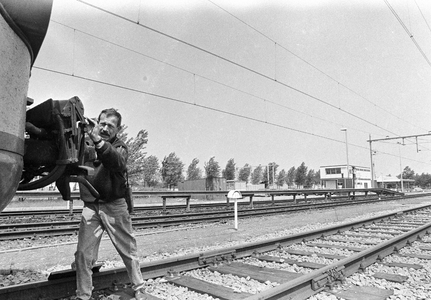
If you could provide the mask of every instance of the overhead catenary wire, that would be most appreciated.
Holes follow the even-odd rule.
[[[308,97],[334,109],[342,112],[352,117],[370,125],[378,128],[382,130],[398,136],[399,135],[389,130],[363,118],[355,114],[330,103],[318,97],[294,87],[290,85],[253,69],[227,58],[181,39],[141,23],[138,24],[137,22],[126,17],[120,15],[108,10],[102,8],[98,6],[87,2],[83,0],[76,0],[79,2],[106,13],[118,18],[146,29],[193,48],[207,54],[229,63],[242,69],[264,78],[278,84],[290,89],[298,93]]]
[[[344,113],[368,124],[383,130],[396,136],[400,135],[385,128],[371,122],[357,115],[330,103],[320,98],[303,91],[288,84],[245,66],[215,53],[211,51],[207,50],[183,40],[138,22],[138,23],[130,19],[110,11],[102,8],[96,5],[89,3],[84,0],[76,0],[79,2],[123,20],[144,28],[171,39],[208,54],[227,62],[232,64],[245,70],[253,73],[271,81],[293,90],[301,94],[317,101],[332,108],[340,111]]]
[[[414,0],[415,3],[423,19],[426,24],[428,29],[430,32],[431,34],[431,28],[423,13],[416,0]]]
[[[216,83],[219,84],[235,89],[238,91],[249,94],[251,96],[259,98],[263,100],[268,103],[289,109],[293,109],[281,104],[265,99],[244,91],[232,87],[217,81],[212,80],[212,79],[201,76],[201,77]],[[297,129],[284,126],[277,124],[272,124],[270,121],[268,124],[267,120],[264,122],[261,120],[256,119],[257,121],[271,125],[276,126],[283,127],[286,129],[297,131],[296,130]],[[245,117],[239,114],[236,114],[229,112],[224,111],[224,112],[238,117],[238,116]],[[319,118],[303,112],[298,111],[296,111],[304,114],[314,118]],[[322,137],[313,133],[308,132],[310,135]],[[216,111],[218,111],[218,109],[214,109],[209,107],[206,108]],[[134,50],[124,47],[123,48],[131,51],[135,51]],[[398,157],[398,155],[393,155],[389,153],[384,153],[386,154]],[[146,55],[136,51],[134,52],[141,55]],[[340,142],[344,143],[344,141],[339,141],[334,139],[334,141]],[[361,146],[358,146],[358,147],[369,150],[366,148]],[[178,68],[178,67],[171,64],[168,64],[174,67]],[[190,71],[183,69],[182,70],[186,72],[190,72]],[[246,67],[239,64],[236,65],[241,66],[247,68],[247,67]],[[307,133],[304,131],[298,131],[298,132]],[[339,107],[333,106],[334,107],[338,109],[339,109]],[[322,119],[321,120],[329,122],[326,120]],[[73,76],[78,78],[80,76]],[[147,56],[148,57],[152,59],[154,58]],[[250,119],[254,119],[254,118],[249,117]],[[384,129],[384,128],[379,127],[379,128]],[[188,102],[185,103],[189,104]],[[269,76],[266,77],[269,78]],[[120,46],[122,45],[117,45]],[[167,62],[162,62],[165,63]],[[199,76],[201,75],[196,75]],[[201,107],[204,108],[206,107]]]
[[[196,88],[196,76],[209,81],[217,84],[231,89],[252,97],[256,98],[271,104],[275,106],[281,107],[294,112],[313,118],[329,123],[336,125],[338,127],[344,127],[344,124],[337,123],[309,113],[304,112],[262,97],[240,89],[219,81],[215,80],[203,75],[188,70],[184,68],[154,57],[124,46],[109,40],[94,35],[84,31],[65,24],[61,22],[54,20],[50,21],[70,29],[74,31],[74,33],[78,32],[99,40],[109,44],[120,48],[130,52],[147,58],[158,62],[189,74],[193,76],[193,81],[194,93]],[[359,128],[348,127],[351,129],[368,134],[370,132]],[[196,99],[193,100],[196,102]]]
[[[271,42],[288,52],[295,57],[311,67],[326,76],[333,81],[337,83],[337,87],[341,86],[374,106],[402,121],[412,126],[426,130],[426,129],[416,125],[396,115],[371,101],[352,89],[331,76],[308,61],[295,53],[291,50],[284,46],[280,43],[270,37],[266,34],[259,30],[255,27],[249,24],[226,9],[211,0],[205,0],[212,4],[228,14],[251,29],[267,39]],[[430,150],[429,148],[424,147],[425,149]],[[341,109],[341,107],[338,108]]]
[[[384,0],[384,1],[395,17],[401,25],[408,35],[413,43],[416,47],[420,53],[426,61],[431,68],[431,62],[426,55],[420,46],[417,42],[413,35],[396,12],[395,10],[390,4],[387,0]]]
[[[329,137],[313,133],[303,130],[293,128],[265,120],[261,120],[256,118],[250,117],[216,108],[211,107],[179,99],[145,91],[120,85],[102,81],[83,76],[78,75],[50,69],[37,66],[34,66],[33,68],[48,72],[50,72],[79,79],[84,80],[91,82],[125,90],[146,95],[164,99],[170,101],[171,101],[212,111],[251,121],[257,122],[287,130],[335,142],[344,144],[345,141],[336,139]],[[431,165],[431,163],[427,162],[419,161],[405,157],[401,157],[407,160]],[[354,146],[361,149],[369,150],[368,147],[361,146],[356,144],[351,143],[348,145]],[[380,151],[379,153],[399,158],[401,156],[394,154]]]
[[[390,111],[378,105],[372,101],[366,98],[358,92],[349,87],[333,77],[322,70],[315,65],[311,63],[297,54],[296,53],[267,35],[260,30],[246,22],[223,7],[211,0],[205,0],[212,4],[228,14],[234,18],[273,43],[277,46],[289,53],[301,61],[327,77],[338,84],[359,97],[364,100],[376,107],[401,121],[414,127],[421,128],[419,129],[427,130],[408,121],[396,115]]]
[[[194,106],[217,112],[253,121],[270,125],[308,135],[340,143],[344,143],[344,141],[305,131],[305,130],[298,129],[267,121],[268,120],[262,120],[248,116],[243,115],[204,105],[180,99],[162,95],[128,87],[122,85],[106,82],[75,74],[71,74],[64,72],[47,68],[36,66],[33,68],[37,69],[62,75],[66,76],[70,76],[76,78],[112,87],[130,91],[164,99],[167,100],[177,102],[182,104]],[[368,149],[368,148],[359,145],[351,144],[359,148]]]

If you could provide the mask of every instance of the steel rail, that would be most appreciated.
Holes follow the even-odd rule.
[[[22,223],[0,224],[0,240],[7,240],[19,238],[31,238],[38,235],[46,236],[49,235],[71,235],[76,233],[79,228],[79,220],[73,221],[39,222],[37,223]],[[145,216],[133,217],[132,221],[134,229],[142,229],[147,228],[171,226],[191,223],[195,223],[225,220],[233,217],[234,212],[230,211],[213,211],[209,212],[205,212],[169,215]],[[309,204],[302,204],[282,206],[274,206],[250,209],[239,210],[238,212],[240,217],[248,217],[259,216],[277,213],[277,214],[284,213],[295,212],[313,209],[321,209],[349,205],[370,203],[384,201],[391,201],[399,198],[388,197],[380,200],[371,198],[358,200],[351,200]],[[33,229],[38,226],[40,229]],[[23,230],[31,228],[25,231]]]
[[[250,194],[289,195],[305,195],[303,194],[312,195],[339,194],[354,193],[367,193],[399,195],[405,194],[388,189],[380,188],[357,189],[351,188],[344,188],[342,189],[300,189],[278,190],[267,189],[265,190],[253,190],[241,191],[241,193]],[[155,195],[160,196],[164,195],[168,196],[173,194],[180,195],[221,195],[228,196],[229,190],[211,191],[183,190],[181,191],[133,191],[133,194],[137,196],[150,196]],[[48,192],[44,191],[36,192],[28,192],[18,191],[16,194],[17,197],[35,196],[42,197],[61,197],[60,192]],[[79,197],[79,192],[72,192],[71,195],[75,197]]]
[[[260,195],[271,196],[273,203],[276,196],[291,196],[295,198],[302,195],[306,198],[312,195],[319,196],[323,196],[326,198],[330,198],[334,195],[347,195],[348,198],[363,195],[367,196],[372,193],[379,197],[388,195],[395,196],[395,195],[402,196],[405,194],[397,191],[381,188],[358,189],[348,188],[341,189],[303,189],[281,190],[259,190],[241,191],[243,197],[250,197],[250,201],[255,195]],[[165,199],[168,198],[180,198],[182,195],[186,198],[192,195],[203,195],[208,196],[213,195],[224,196],[229,201],[227,197],[229,191],[225,190],[215,191],[200,191],[193,190],[189,191],[134,191],[133,196],[158,196]],[[15,196],[20,197],[50,198],[57,198],[61,199],[61,195],[57,192],[49,192],[42,191],[38,192],[17,192]],[[71,200],[76,200],[80,199],[79,192],[71,192]]]
[[[18,218],[43,216],[44,215],[64,215],[65,217],[70,216],[70,209],[52,209],[47,210],[35,209],[36,210],[4,211],[0,212],[0,220],[14,217]],[[134,215],[147,211],[163,210],[163,205],[147,205],[143,205],[135,206],[134,211]],[[190,204],[190,208],[208,208],[227,207],[226,202],[217,202],[215,203],[195,203]],[[166,210],[181,209],[185,209],[187,206],[184,204],[174,204],[172,205],[166,206]],[[254,206],[270,205],[273,204],[272,200],[259,200],[254,202]],[[276,199],[274,205],[287,204],[293,202],[293,200],[280,200]],[[250,206],[249,201],[239,201],[237,206]],[[73,214],[79,214],[82,212],[82,208],[73,208]],[[332,200],[339,200],[346,199],[346,197],[332,197]],[[319,198],[307,198],[311,201],[319,200],[323,200],[323,196]],[[372,196],[367,199],[377,199],[377,197]],[[358,199],[361,197],[357,197]]]
[[[310,240],[327,235],[361,227],[382,220],[394,218],[400,215],[424,209],[431,208],[431,205],[424,205],[419,207],[403,210],[349,223],[324,228],[279,238],[275,238],[260,242],[256,242],[210,251],[141,264],[141,270],[145,279],[165,276],[173,272],[180,272],[208,266],[220,258],[229,259],[247,257],[260,252],[275,250],[281,246],[287,246],[297,242]],[[328,266],[270,290],[258,294],[246,300],[265,299],[305,299],[307,295],[323,290],[328,279],[330,270],[335,270],[345,275],[351,274],[360,268],[367,266],[377,259],[388,255],[431,229],[431,222],[409,232],[401,235],[372,248],[370,248],[350,257]],[[36,282],[15,286],[0,288],[0,299],[11,300],[57,299],[74,295],[76,287],[74,271],[66,271],[63,278]],[[96,290],[110,288],[116,282],[128,282],[128,277],[125,268],[115,268],[93,274],[93,284]],[[286,294],[292,292],[296,294]]]
[[[420,237],[430,233],[431,229],[431,222],[418,228],[381,243],[373,247],[312,272],[276,287],[244,299],[245,300],[266,300],[281,299],[298,300],[305,299],[327,288],[332,283],[337,280],[341,280],[355,273],[360,269],[364,269],[370,265],[397,251],[401,248],[412,242]]]
[[[412,196],[385,189],[348,189],[326,190],[321,189],[317,190],[269,190],[247,191],[242,191],[243,198],[263,195],[272,197],[272,200],[268,200],[255,202],[255,204],[262,204],[267,203],[286,202],[286,200],[275,200],[274,196],[292,196],[305,195],[303,196],[313,195],[317,196],[324,195],[321,197],[306,198],[309,200],[314,200],[329,199],[333,200],[335,199],[350,198],[350,194],[353,193],[353,198],[368,197],[368,193],[375,193],[376,197],[392,195],[403,196],[407,197]],[[158,191],[133,191],[135,197],[150,197],[148,196],[168,197],[176,194],[178,199],[180,195],[188,196],[191,195],[224,195],[226,198],[228,191],[178,191],[174,192]],[[65,214],[78,213],[83,210],[74,208],[73,210],[69,209],[59,209],[20,211],[6,211],[0,212],[0,218],[6,218],[16,216],[41,215],[46,214]],[[47,192],[43,191],[39,192],[31,191],[33,192],[16,192],[17,197],[41,198],[56,198],[60,199],[61,195],[57,192]],[[191,204],[192,207],[221,206],[224,204],[218,203],[201,203],[197,204]],[[160,208],[159,206],[137,206],[136,211]],[[79,200],[79,192],[72,192],[72,199]],[[417,197],[431,195],[431,193],[425,193],[421,195],[413,195]],[[181,204],[172,206],[176,208],[187,206]],[[248,205],[244,201],[237,203],[240,205]],[[288,202],[295,201],[289,199]],[[173,208],[171,206],[163,208]],[[333,195],[340,194],[337,196]]]
[[[0,212],[0,221],[11,218],[24,218],[44,216],[46,215],[53,216],[59,216],[70,217],[73,215],[82,213],[82,208],[73,208],[72,213],[70,209],[44,209],[8,211],[8,210]],[[153,211],[167,209],[165,210],[186,209],[188,205],[177,203],[171,205],[167,205],[164,209],[163,205],[143,205],[135,206],[134,211],[134,216],[147,211]],[[293,199],[278,199],[274,200],[259,200],[253,202],[253,208],[260,207],[266,205],[296,205]],[[224,202],[216,202],[214,203],[191,203],[189,208],[198,209],[215,208],[232,206],[232,202],[228,205]],[[378,196],[369,196],[365,198],[364,196],[356,196],[355,200],[367,199],[369,200],[378,199]],[[333,196],[330,201],[340,201],[347,200],[347,197],[343,196]],[[310,202],[317,201],[324,201],[325,197],[311,197],[306,200]],[[238,201],[238,207],[244,207],[251,206],[249,201]],[[428,196],[431,194],[423,195],[424,196]],[[302,199],[298,201],[301,202]]]
[[[6,210],[0,212],[0,219],[4,218],[15,217],[35,216],[44,215],[66,215],[70,214],[70,209],[52,209],[16,210]],[[294,201],[293,199],[276,199],[275,201],[269,200],[262,200],[254,201],[254,205],[259,206],[261,205],[276,204],[274,205],[290,203]],[[192,208],[203,208],[226,207],[226,202],[215,202],[213,203],[191,203],[190,206]],[[153,210],[159,210],[163,209],[163,205],[144,205],[135,206],[134,213],[138,213],[142,211]],[[186,204],[173,204],[175,205],[166,206],[166,209],[182,209],[186,208]],[[348,198],[345,196],[335,196],[331,197],[331,201],[337,200],[342,200]],[[237,206],[250,206],[249,201],[239,201]],[[324,197],[314,197],[306,199],[310,201],[324,200]],[[82,213],[82,208],[73,208],[73,213]],[[377,199],[377,196],[368,196],[367,200],[368,199]],[[364,196],[356,196],[357,200]],[[431,195],[430,193],[425,195]]]

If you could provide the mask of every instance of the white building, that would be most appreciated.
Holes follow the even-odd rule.
[[[384,177],[383,175],[376,178],[378,188],[383,188],[395,190],[400,191],[409,191],[416,181],[412,179],[407,179],[403,178],[403,179],[395,177],[389,176],[391,175],[385,176]]]
[[[320,166],[320,175],[321,183],[322,187],[327,189],[350,188],[354,188],[361,189],[372,188],[371,179],[371,173],[370,168],[366,167],[357,166],[351,165],[332,165],[328,166]]]

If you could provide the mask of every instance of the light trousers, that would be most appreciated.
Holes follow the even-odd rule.
[[[77,297],[83,300],[87,300],[91,298],[93,288],[92,281],[92,270],[93,264],[97,261],[100,242],[104,231],[106,231],[114,246],[124,262],[130,281],[133,285],[133,289],[137,290],[144,285],[139,262],[137,255],[137,247],[136,240],[133,234],[131,218],[128,212],[126,203],[124,197],[111,202],[85,203],[82,214],[78,238],[77,250],[75,253],[75,259],[77,282],[77,289],[76,293]]]

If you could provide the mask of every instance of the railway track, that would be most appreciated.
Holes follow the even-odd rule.
[[[292,203],[299,201],[311,202],[344,200],[349,198],[364,199],[369,199],[401,197],[407,198],[412,197],[419,197],[431,195],[431,193],[413,194],[408,195],[384,189],[346,189],[338,190],[292,190],[284,191],[280,190],[256,191],[248,191],[244,193],[244,197],[249,199],[251,205],[253,197],[271,197],[273,200],[263,200],[255,201],[256,205],[268,205]],[[0,221],[15,218],[22,219],[44,215],[57,216],[63,216],[80,213],[83,209],[76,208],[72,209],[51,209],[43,211],[39,210],[6,211],[0,212]],[[35,200],[46,199],[61,199],[58,193],[49,192],[41,193],[21,193],[19,198],[26,199],[26,198]],[[193,192],[176,192],[174,197],[181,198],[189,197],[192,195],[227,196],[227,191],[215,191]],[[140,212],[157,209],[185,209],[186,205],[147,206],[137,206],[135,211]],[[169,197],[171,193],[163,192],[142,192],[138,191],[134,193],[136,199],[151,197]],[[204,208],[213,208],[227,205],[219,202],[218,203],[196,203],[189,205],[195,209]],[[244,201],[239,201],[237,206],[246,206],[249,204]],[[80,199],[77,194],[74,199]],[[301,194],[303,198],[300,198]]]
[[[43,216],[52,216],[61,218],[62,217],[66,218],[71,216],[71,211],[68,209],[54,209],[44,210],[37,209],[33,210],[7,211],[0,212],[0,221],[9,219],[13,218],[22,219],[35,218]],[[138,214],[145,213],[149,211],[159,211],[163,210],[163,205],[155,205],[151,206],[136,206],[133,213]],[[226,207],[226,203],[200,203],[191,205],[192,208],[197,209],[208,209],[215,208]],[[186,209],[186,205],[180,204],[176,204],[165,207],[167,211],[171,210]],[[80,215],[82,211],[82,208],[73,208],[72,213],[74,215]],[[259,205],[270,205],[272,201],[259,201]],[[249,204],[244,202],[239,204],[241,206],[245,206]]]
[[[73,215],[77,215],[82,212],[82,208],[73,208],[73,210],[67,209],[56,209],[42,210],[38,209],[30,210],[4,211],[0,212],[0,222],[4,222],[13,218],[19,220],[23,220],[31,218],[36,218],[44,216],[60,217],[69,218],[72,212]],[[218,202],[214,203],[195,203],[190,205],[191,208],[195,210],[206,209],[219,209],[224,208],[227,206],[226,202]],[[254,207],[274,205],[285,205],[295,203],[292,199],[280,199],[276,200],[261,200],[254,202]],[[144,206],[135,206],[135,214],[145,213],[149,211],[161,211],[164,209],[163,205]],[[188,207],[184,204],[176,204],[172,205],[166,205],[166,211],[175,210],[183,210]],[[310,197],[306,200],[311,203],[318,202],[325,202],[325,197]],[[337,201],[348,200],[346,196],[333,196],[331,201]],[[238,207],[247,207],[251,205],[247,202],[243,201],[238,203]],[[379,198],[375,196],[369,196],[365,199],[374,200]],[[358,200],[366,198],[363,196],[355,196]],[[431,193],[427,193],[423,195],[428,197]]]
[[[401,211],[367,219],[259,242],[245,244],[238,246],[142,264],[141,269],[147,283],[147,291],[150,299],[164,299],[168,290],[171,295],[179,293],[190,293],[191,297],[183,299],[245,299],[249,300],[266,299],[306,299],[312,295],[324,292],[343,297],[343,293],[363,293],[369,300],[385,293],[389,295],[395,291],[371,286],[344,286],[351,275],[370,273],[367,269],[371,268],[377,264],[386,265],[392,272],[374,272],[370,275],[381,280],[402,282],[409,279],[399,275],[402,268],[422,268],[431,258],[431,205],[426,205],[418,208]],[[48,280],[0,289],[0,298],[5,300],[50,299],[59,299],[73,295],[75,290],[75,278],[72,269],[51,274]],[[118,268],[98,272],[93,275],[95,290],[105,290],[105,294],[114,294],[122,299],[131,299],[131,289],[119,283],[128,281],[125,269]],[[416,263],[396,263],[384,261],[397,261],[393,257],[405,259],[414,258]],[[254,281],[256,285],[265,286],[251,291],[249,287]]]
[[[80,219],[75,220],[59,221],[50,220],[43,222],[41,221],[29,223],[14,223],[0,224],[0,241],[51,236],[72,235],[76,234],[79,229],[79,225]],[[133,226],[135,230],[158,227],[175,226],[192,223],[215,222],[232,219],[234,215],[233,210],[226,210],[216,211],[212,210],[208,212],[169,214],[142,216],[138,214],[133,216]],[[276,205],[269,205],[261,207],[255,207],[252,209],[240,209],[237,215],[241,218],[286,213],[290,213],[314,209],[322,209],[348,205],[363,204],[399,199],[399,197],[387,197],[382,199],[371,198],[352,200],[341,200],[326,202],[320,202],[300,204]]]

